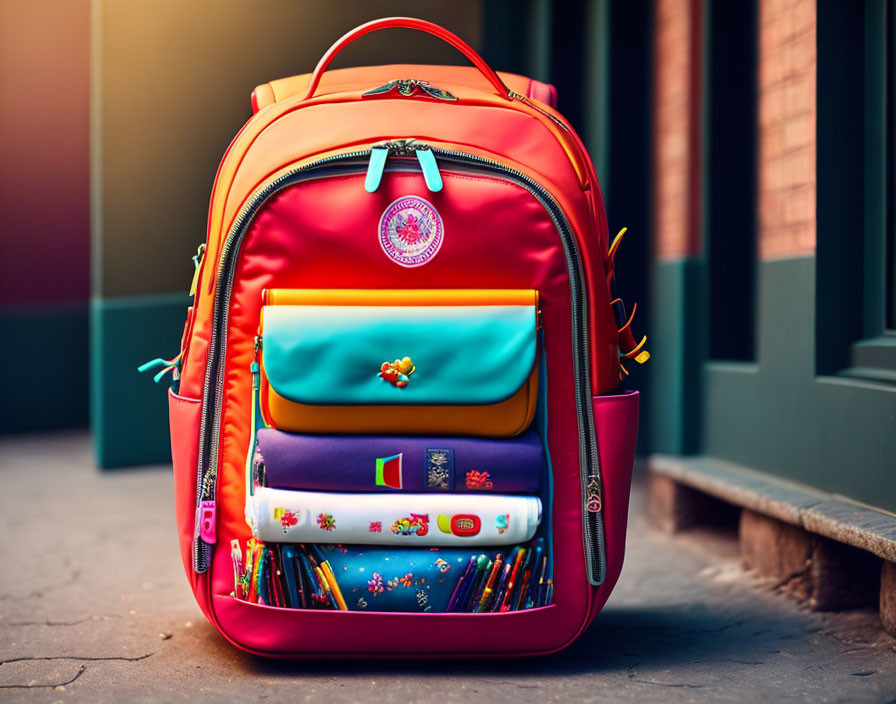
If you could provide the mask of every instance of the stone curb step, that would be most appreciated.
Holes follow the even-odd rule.
[[[739,538],[744,564],[762,575],[778,580],[778,585],[822,612],[874,605],[879,608],[882,625],[889,634],[896,636],[896,517],[892,514],[713,457],[654,455],[648,458],[647,512],[654,525],[668,533],[675,533],[696,525],[730,520],[732,512],[738,512]]]

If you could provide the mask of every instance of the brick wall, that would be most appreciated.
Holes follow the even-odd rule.
[[[654,202],[653,218],[654,248],[657,257],[668,259],[697,253],[700,249],[699,216],[699,96],[700,74],[700,0],[657,0],[656,7],[653,110],[654,154],[653,164]]]
[[[759,156],[758,212],[760,257],[766,259],[810,253],[815,250],[816,207],[815,152],[816,118],[816,0],[759,0],[758,141]]]

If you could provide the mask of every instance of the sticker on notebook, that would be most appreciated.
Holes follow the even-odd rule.
[[[402,489],[402,460],[403,454],[400,453],[395,455],[383,458],[377,458],[375,464],[375,485],[396,489]]]
[[[372,579],[368,580],[368,590],[375,596],[384,592],[383,580],[382,575],[377,572],[373,572]]]
[[[425,449],[425,458],[426,487],[429,489],[450,490],[453,483],[454,458],[452,449]]]
[[[281,509],[282,512],[279,519],[281,524],[283,527],[283,532],[287,533],[290,527],[297,525],[298,519],[294,511]],[[275,514],[277,513],[278,509],[275,509]]]
[[[493,489],[493,484],[489,472],[481,472],[477,470],[471,470],[466,473],[465,480],[465,485],[468,490],[489,490]]]
[[[449,517],[449,516],[442,514],[438,516],[437,523],[438,527],[441,532],[455,535],[461,537],[469,537],[479,534],[481,527],[481,521],[478,516],[471,514],[460,514]]]
[[[422,611],[428,611],[431,609],[431,605],[429,605],[429,598],[427,594],[424,590],[421,589],[416,591],[416,598],[418,606],[424,610]]]
[[[398,535],[403,535],[407,536],[414,535],[422,537],[428,534],[429,514],[415,514],[411,513],[408,517],[398,518],[391,526],[391,532]]]
[[[276,507],[273,510],[273,516],[274,520],[279,522],[283,528],[283,532],[287,533],[290,528],[296,526],[299,521],[299,516],[297,511]]]
[[[417,196],[405,196],[396,200],[388,206],[381,216],[378,231],[379,242],[385,254],[394,262],[402,266],[411,268],[423,265],[435,256],[441,248],[444,237],[444,229],[441,217],[431,203]]]
[[[509,526],[510,514],[503,514],[496,517],[496,527],[499,534],[503,534],[507,530]]]

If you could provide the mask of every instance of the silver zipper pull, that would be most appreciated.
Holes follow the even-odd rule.
[[[250,365],[250,371],[252,374],[252,387],[254,391],[258,391],[260,384],[260,374],[259,353],[263,344],[261,335],[256,335],[254,342],[254,358]]]
[[[439,88],[426,81],[415,79],[394,79],[385,84],[362,93],[362,98],[367,98],[391,94],[396,94],[402,97],[410,97],[416,94],[421,93],[441,101],[457,101],[456,97],[449,92]]]

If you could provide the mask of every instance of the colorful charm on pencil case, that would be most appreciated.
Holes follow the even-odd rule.
[[[406,357],[400,359],[396,359],[392,362],[383,362],[380,368],[379,377],[396,387],[401,388],[408,386],[410,376],[417,370],[410,357]]]
[[[392,524],[391,529],[392,533],[403,535],[415,535],[418,537],[422,537],[428,534],[429,530],[429,514],[416,514],[412,513],[407,517],[399,518]]]

